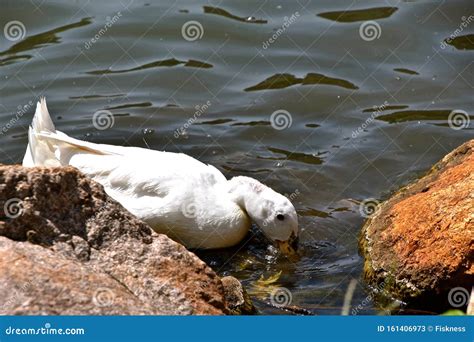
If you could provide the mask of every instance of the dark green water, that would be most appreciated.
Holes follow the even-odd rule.
[[[352,278],[358,280],[352,305],[364,304],[359,314],[373,313],[377,305],[367,298],[369,291],[361,279],[362,260],[357,251],[358,233],[364,220],[358,202],[371,198],[381,200],[403,185],[419,176],[449,151],[473,136],[474,34],[474,5],[473,1],[212,1],[122,1],[107,2],[69,1],[2,1],[1,24],[3,28],[12,21],[21,21],[20,36],[0,36],[0,122],[1,130],[0,163],[20,163],[26,145],[28,128],[34,109],[27,104],[45,95],[58,129],[75,137],[101,143],[138,146],[185,153],[216,166],[229,177],[240,174],[254,177],[291,197],[300,214],[301,238],[300,259],[296,261],[280,257],[274,250],[250,238],[238,247],[224,251],[199,253],[218,273],[235,275],[251,289],[255,280],[283,271],[276,285],[287,288],[291,294],[291,303],[319,314],[339,314],[347,286]],[[92,124],[93,113],[106,108],[114,115],[114,125],[105,130],[99,130]],[[283,110],[290,114],[291,126],[280,130],[272,127],[271,114]],[[449,115],[453,110],[464,111],[462,129],[451,129]],[[190,21],[197,21],[197,36],[182,35],[182,27]],[[375,37],[359,32],[362,24],[376,20]],[[264,313],[281,313],[267,305],[268,297],[257,302]]]

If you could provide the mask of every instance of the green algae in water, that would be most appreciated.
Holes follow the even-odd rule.
[[[399,111],[389,114],[381,115],[376,118],[378,120],[385,121],[390,123],[394,123],[410,121],[436,120],[448,120],[449,114],[453,111],[449,110],[408,110],[406,111]]]
[[[198,125],[216,125],[223,124],[235,121],[234,119],[230,119],[222,118],[223,119],[218,119],[205,121],[197,123],[194,124]]]
[[[25,54],[21,55],[16,55],[16,53],[34,50],[40,48],[53,44],[58,44],[62,41],[57,34],[73,29],[85,26],[91,24],[91,18],[84,18],[79,21],[41,33],[27,37],[4,51],[0,52],[0,56],[13,55],[2,59],[0,59],[0,66],[7,65],[31,59],[34,56]]]
[[[276,74],[253,86],[244,89],[244,91],[254,91],[272,89],[280,89],[289,87],[301,83],[303,79],[298,78],[291,74],[283,73],[285,74]]]
[[[328,218],[332,217],[330,213],[312,208],[306,208],[302,210],[297,211],[299,212],[297,213],[302,216],[310,216],[324,218]]]
[[[33,57],[29,55],[12,55],[14,56],[10,56],[3,59],[0,59],[0,66],[2,66],[12,64],[17,62],[29,60]]]
[[[347,23],[352,22],[372,20],[385,18],[389,17],[399,9],[395,7],[379,7],[377,8],[373,8],[356,10],[340,11],[326,12],[318,14],[317,15],[323,18],[339,22]]]
[[[394,71],[401,73],[403,73],[411,75],[419,75],[419,73],[415,71],[409,69],[403,68],[395,68]]]
[[[91,18],[84,18],[79,21],[67,25],[61,26],[51,30],[40,33],[35,35],[29,36],[12,46],[8,49],[2,52],[0,52],[0,56],[4,55],[13,54],[20,52],[33,50],[39,48],[44,47],[51,44],[56,44],[60,43],[60,37],[56,34],[63,32],[73,29],[85,26],[91,24],[92,20]]]
[[[263,81],[253,86],[244,89],[244,91],[253,91],[275,89],[280,89],[289,87],[295,85],[325,85],[336,86],[341,87],[346,89],[355,90],[359,89],[356,85],[346,80],[337,78],[330,77],[322,74],[316,73],[308,73],[304,78],[300,78],[288,73],[282,74],[276,74],[269,77]]]
[[[308,73],[302,82],[303,85],[320,84],[338,86],[343,88],[355,90],[359,88],[351,82],[341,79],[329,77],[321,74],[315,73]]]
[[[318,165],[323,163],[323,162],[322,158],[318,157],[317,155],[309,154],[298,152],[292,152],[281,149],[268,147],[268,150],[274,153],[278,154],[282,154],[286,156],[286,160],[296,161],[299,162]],[[322,153],[318,153],[318,155],[324,154]]]
[[[408,105],[388,105],[386,106],[375,106],[371,108],[364,109],[362,112],[364,113],[371,112],[380,112],[384,111],[393,110],[405,109],[409,107]]]
[[[232,126],[268,126],[272,124],[268,121],[251,121],[249,122],[241,122],[232,124]]]
[[[192,59],[188,61],[184,64],[184,66],[196,68],[212,68],[213,66],[213,65],[201,61],[193,60]]]
[[[154,68],[159,67],[171,67],[180,65],[184,65],[185,67],[202,68],[212,68],[213,65],[203,62],[194,60],[182,61],[173,58],[171,59],[161,60],[149,63],[144,64],[134,68],[114,70],[108,69],[97,70],[86,72],[88,74],[96,75],[113,74],[124,73],[142,70]]]
[[[83,100],[94,99],[103,99],[121,97],[123,97],[127,94],[112,94],[108,95],[104,94],[94,94],[92,95],[73,96],[68,97],[70,98],[68,99],[79,99]]]
[[[474,48],[474,34],[469,34],[467,35],[459,36],[452,39],[450,38],[445,39],[444,42],[455,47],[456,49],[461,50],[473,50]]]
[[[440,315],[445,316],[464,316],[467,314],[462,311],[463,310],[455,309],[450,309]]]
[[[108,107],[106,108],[107,110],[118,109],[133,108],[148,107],[152,106],[152,103],[150,102],[144,102],[140,103],[133,103],[121,105],[114,106],[112,107]]]
[[[203,9],[204,9],[204,13],[214,14],[242,22],[256,24],[266,24],[267,20],[260,19],[256,19],[252,17],[241,17],[234,15],[227,11],[223,9],[218,7],[208,6],[204,6]]]

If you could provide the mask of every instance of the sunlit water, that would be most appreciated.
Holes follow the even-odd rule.
[[[359,202],[369,199],[382,200],[406,183],[418,177],[445,154],[473,136],[473,59],[474,5],[472,1],[321,1],[224,1],[218,2],[162,1],[158,4],[128,0],[121,2],[56,2],[2,1],[1,24],[20,21],[20,35],[1,35],[0,70],[1,87],[0,122],[2,129],[0,161],[7,164],[20,162],[26,145],[27,131],[34,109],[31,105],[39,96],[46,96],[57,128],[77,138],[102,143],[139,146],[184,153],[216,166],[227,176],[246,175],[256,178],[291,198],[298,210],[302,233],[299,260],[289,260],[281,256],[271,247],[251,235],[240,246],[224,251],[198,252],[218,273],[235,275],[248,287],[262,313],[286,313],[269,306],[271,289],[285,287],[292,296],[285,304],[298,306],[319,314],[339,314],[348,283],[353,279],[359,280],[352,302],[354,306],[364,303],[358,314],[373,313],[377,305],[367,298],[369,291],[361,279],[362,259],[358,253],[357,238],[364,219]],[[113,123],[106,122],[108,129],[94,124],[92,114],[105,109],[114,114]],[[448,118],[452,110],[464,111],[464,121],[460,130],[450,128]],[[280,271],[281,275],[266,292],[254,284],[257,279],[274,275]],[[457,30],[455,40],[443,42]],[[339,11],[367,9],[346,14]]]

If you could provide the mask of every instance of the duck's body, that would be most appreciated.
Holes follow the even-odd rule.
[[[164,152],[134,147],[126,147],[91,143],[72,138],[61,132],[55,130],[46,107],[46,103],[43,99],[38,104],[34,120],[29,132],[29,143],[23,162],[23,166],[55,166],[70,165],[75,167],[104,186],[105,191],[133,214],[149,224],[155,231],[166,234],[190,248],[219,248],[232,246],[242,240],[250,228],[251,222],[247,209],[250,204],[247,194],[253,192],[274,191],[249,177],[236,177],[228,181],[222,173],[214,167],[203,163],[185,154]],[[282,242],[290,238],[284,234],[298,233],[292,227],[292,232],[285,232],[278,237]]]

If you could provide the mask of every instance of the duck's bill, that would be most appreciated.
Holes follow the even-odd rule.
[[[294,235],[292,234],[289,239],[285,241],[275,240],[275,242],[277,246],[281,252],[287,255],[295,255],[297,250],[298,242],[298,238]]]
[[[275,242],[279,250],[283,253],[287,255],[295,255],[296,253],[296,249],[293,247],[291,245],[289,241],[282,241],[276,240]]]

